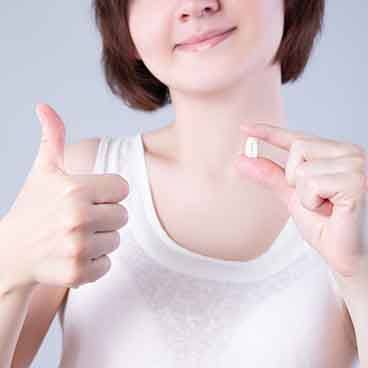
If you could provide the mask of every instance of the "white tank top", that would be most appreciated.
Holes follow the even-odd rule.
[[[243,368],[247,367],[318,368],[344,368],[351,367],[356,355],[350,343],[342,310],[342,300],[338,293],[331,271],[321,256],[302,239],[291,217],[268,251],[255,259],[247,261],[221,260],[196,253],[181,246],[171,238],[160,223],[153,203],[142,138],[140,133],[132,136],[114,137],[101,137],[93,173],[118,173],[130,183],[130,194],[121,202],[129,211],[129,222],[120,230],[121,246],[109,255],[112,265],[110,271],[95,282],[86,284],[77,289],[71,288],[59,314],[63,337],[62,355],[59,368],[145,368],[149,367],[172,368]]]

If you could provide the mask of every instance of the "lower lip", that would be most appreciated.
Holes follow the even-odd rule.
[[[218,44],[230,36],[230,34],[236,29],[232,29],[223,34],[215,36],[207,40],[193,44],[183,45],[179,45],[175,48],[178,50],[196,52],[211,48]]]

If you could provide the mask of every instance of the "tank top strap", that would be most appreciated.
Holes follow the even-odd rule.
[[[95,174],[113,173],[117,173],[121,174],[126,166],[126,160],[124,160],[127,154],[127,145],[129,137],[125,136],[120,136],[116,137],[112,136],[101,136],[99,142],[94,165],[93,172]]]

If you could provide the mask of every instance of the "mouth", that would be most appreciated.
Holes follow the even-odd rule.
[[[237,28],[238,27],[234,27],[222,33],[211,37],[205,40],[189,44],[177,44],[174,48],[174,50],[186,51],[195,52],[201,51],[215,46],[223,41],[229,37]]]

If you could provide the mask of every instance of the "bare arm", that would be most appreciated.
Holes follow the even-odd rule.
[[[32,294],[31,301],[29,304],[28,312],[19,337],[16,346],[11,367],[14,368],[24,368],[29,367],[37,354],[42,343],[57,312],[67,296],[68,288],[44,285],[38,285]]]
[[[367,343],[368,339],[368,262],[368,256],[365,256],[361,263],[360,272],[351,277],[343,277],[335,273],[336,280],[337,280],[346,304],[346,306],[351,318],[353,330],[355,334],[354,342],[357,349],[361,368],[368,368],[368,347]]]
[[[8,286],[0,282],[0,368],[24,368],[29,367],[38,351],[41,344],[54,318],[68,291],[67,287],[60,286],[42,285],[40,284],[32,288],[11,290]],[[91,172],[94,164],[99,138],[84,139],[80,142],[66,145],[65,150],[65,166],[69,174],[81,174]],[[6,241],[6,239],[1,239],[1,225],[3,225],[0,219],[0,241]]]
[[[15,348],[17,342],[25,319],[27,314],[32,292],[30,288],[21,290],[21,289],[9,291],[5,286],[0,293],[0,366],[6,368],[10,367]]]

